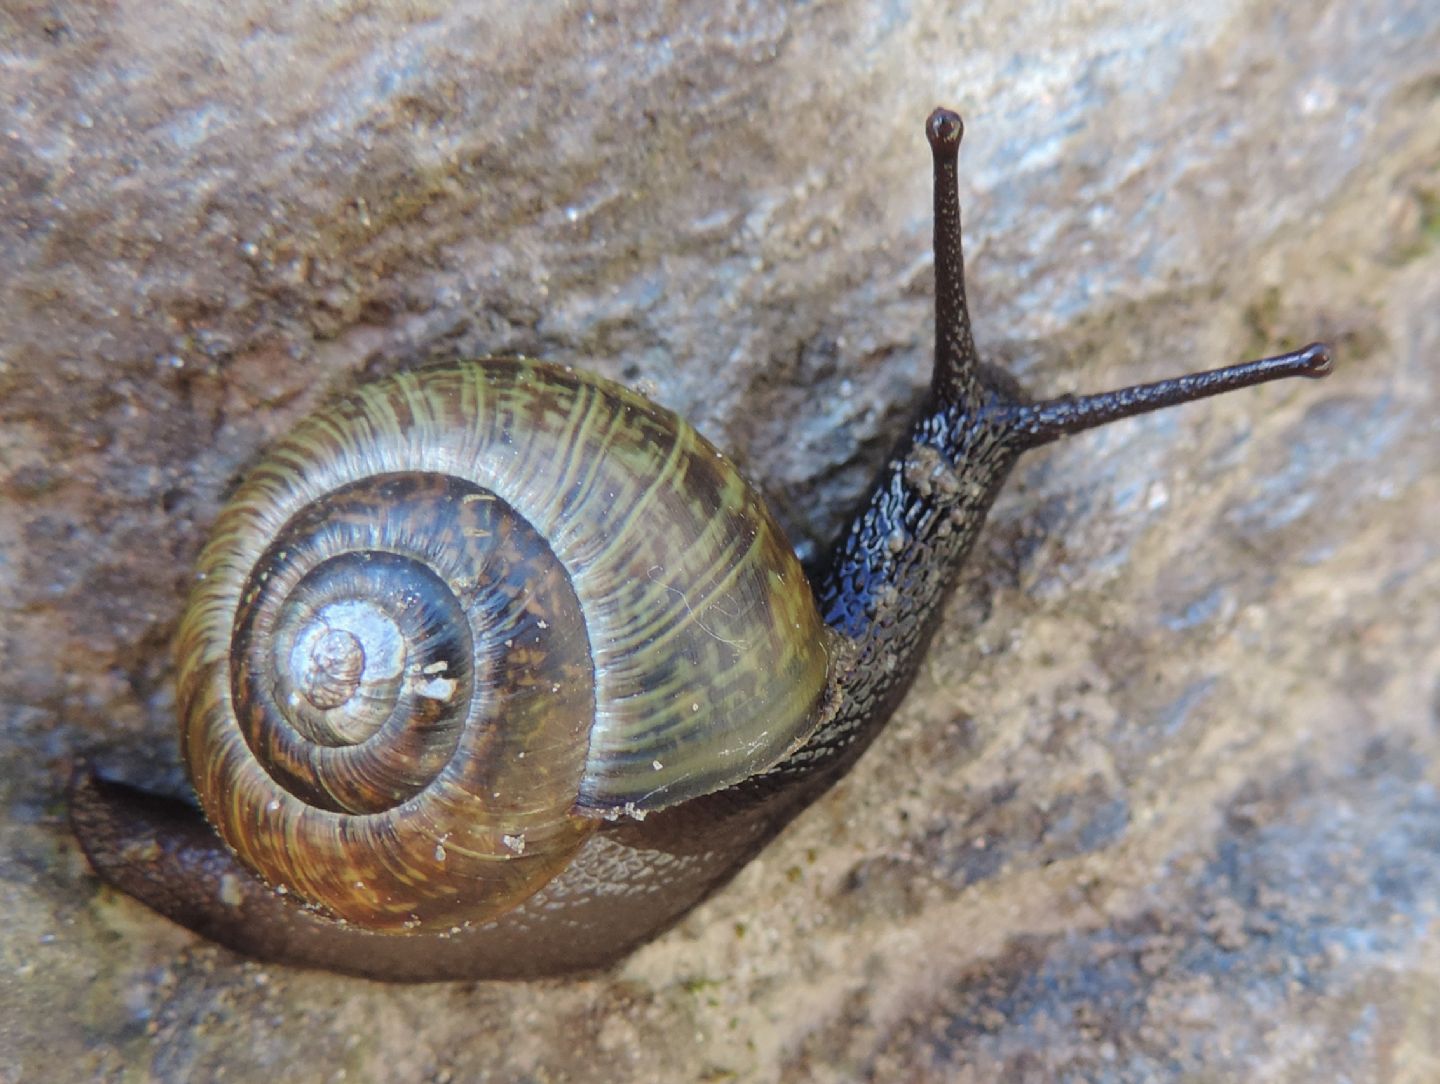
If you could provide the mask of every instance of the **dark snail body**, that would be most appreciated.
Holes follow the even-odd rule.
[[[608,382],[533,361],[485,361],[396,377],[362,390],[305,423],[260,465],[222,516],[179,640],[182,747],[204,811],[82,773],[72,791],[72,822],[101,877],[197,932],[257,958],[398,981],[542,976],[606,966],[664,930],[723,882],[855,761],[903,698],[990,505],[1020,453],[1071,432],[1270,379],[1330,371],[1325,347],[1102,395],[1034,403],[978,361],[966,314],[956,177],[960,118],[938,109],[927,124],[935,159],[936,355],[930,400],[810,585],[757,496],[719,454],[677,417]]]

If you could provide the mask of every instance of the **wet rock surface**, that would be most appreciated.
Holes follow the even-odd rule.
[[[0,12],[0,905],[0,1080],[204,1079],[429,1080],[1432,1080],[1440,1076],[1436,869],[1440,848],[1440,12],[1420,1],[1184,7],[893,4],[616,6],[604,13],[551,5],[52,5]],[[1089,434],[1022,462],[911,697],[860,767],[710,903],[610,974],[564,982],[393,987],[252,964],[201,942],[97,885],[64,826],[63,785],[81,756],[138,783],[181,790],[168,652],[196,551],[228,488],[267,442],[337,388],[434,357],[518,351],[600,369],[689,416],[772,494],[802,549],[832,535],[922,392],[930,340],[929,183],[922,119],[940,102],[966,114],[961,164],[973,306],[981,347],[1047,394],[1128,383],[1325,338],[1338,347],[1331,379],[1269,387]]]

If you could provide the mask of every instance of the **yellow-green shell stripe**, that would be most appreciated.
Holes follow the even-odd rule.
[[[493,360],[393,377],[364,388],[300,424],[254,471],[225,515],[204,560],[194,609],[182,636],[182,670],[198,672],[229,650],[230,626],[248,565],[304,504],[365,475],[417,471],[459,475],[497,493],[546,536],[581,598],[595,657],[596,719],[574,808],[582,814],[652,810],[732,784],[777,761],[813,729],[825,691],[828,665],[825,631],[793,553],[759,498],[718,451],[678,417],[612,382],[543,363]]]

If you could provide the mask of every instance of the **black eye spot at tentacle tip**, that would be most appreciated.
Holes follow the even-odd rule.
[[[1307,364],[1300,374],[1312,378],[1322,378],[1329,375],[1333,370],[1333,354],[1332,349],[1328,344],[1316,342],[1306,347],[1299,353]]]
[[[956,150],[962,140],[964,128],[962,119],[959,114],[951,110],[941,107],[932,112],[926,122],[926,134],[932,148],[935,152]]]

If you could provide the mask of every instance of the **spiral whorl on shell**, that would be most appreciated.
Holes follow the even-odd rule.
[[[364,388],[305,421],[255,468],[225,510],[205,554],[179,641],[182,747],[204,810],[231,848],[267,881],[342,918],[378,929],[442,927],[487,919],[508,910],[559,871],[603,816],[646,813],[736,783],[781,758],[807,736],[823,715],[829,664],[827,635],[790,547],[758,497],[729,462],[680,418],[603,379],[538,362],[491,360],[397,376]]]

